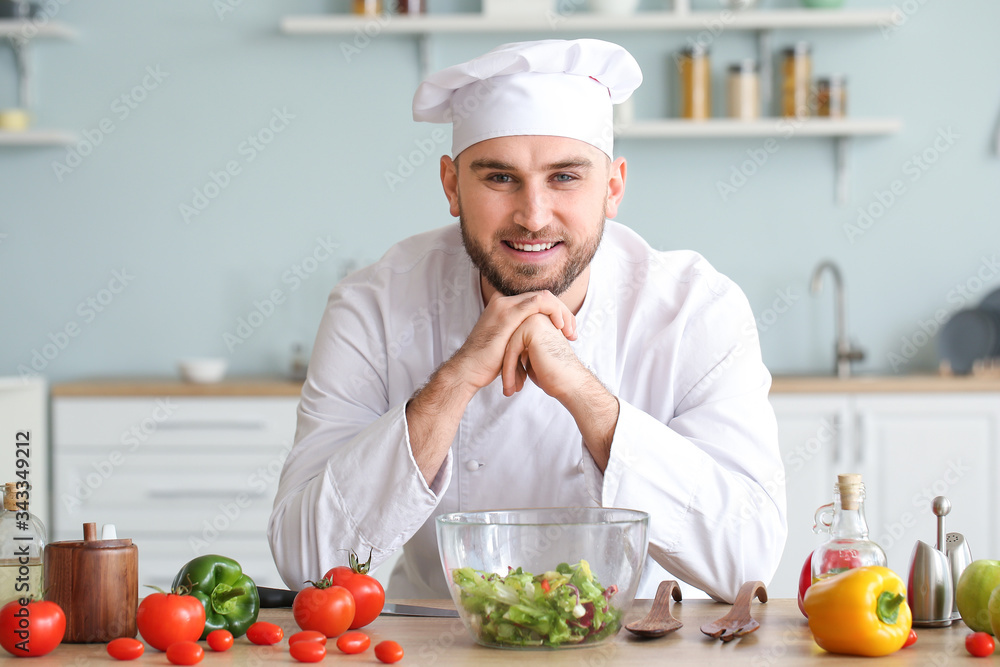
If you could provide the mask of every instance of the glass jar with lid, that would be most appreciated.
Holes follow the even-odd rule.
[[[709,118],[711,114],[711,81],[709,52],[706,46],[696,43],[683,49],[677,54],[676,59],[680,83],[680,117],[685,119],[702,120]]]
[[[781,92],[781,115],[785,117],[805,118],[811,115],[810,102],[810,90],[812,71],[812,61],[810,44],[806,42],[798,42],[793,46],[783,50],[781,70],[782,75]]]
[[[847,99],[846,80],[843,75],[831,75],[828,77],[818,78],[816,85],[816,96],[817,116],[823,117],[842,118],[846,116]]]
[[[727,87],[727,102],[728,116],[735,119],[746,120],[753,120],[759,118],[760,108],[759,80],[757,63],[751,59],[746,59],[730,65],[728,72]]]

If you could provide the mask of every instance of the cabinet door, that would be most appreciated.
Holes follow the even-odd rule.
[[[283,586],[271,556],[265,532],[282,465],[294,437],[297,400],[292,398],[163,398],[59,398],[53,403],[55,446],[53,540],[80,540],[83,522],[115,523],[119,536],[131,538],[139,549],[139,574],[141,583],[170,584],[174,573],[187,561],[202,554],[219,553],[236,559],[259,585]]]
[[[778,598],[796,597],[799,573],[807,555],[824,540],[826,536],[813,533],[814,515],[817,508],[832,501],[833,485],[849,444],[845,442],[843,424],[847,423],[849,403],[847,396],[835,395],[813,395],[809,396],[771,395],[771,402],[777,418],[780,448],[785,468],[788,527],[788,537],[779,567],[768,589],[771,596]]]
[[[934,496],[945,496],[951,501],[952,510],[945,520],[945,531],[964,533],[974,558],[991,558],[998,548],[995,512],[989,511],[1000,502],[994,482],[997,475],[998,426],[1000,422],[1000,401],[996,395],[968,394],[857,396],[856,403],[858,440],[857,455],[866,472],[867,501],[866,508],[871,538],[886,550],[889,567],[905,578],[908,573],[911,552],[917,539],[933,545],[936,541],[936,519],[930,507]]]

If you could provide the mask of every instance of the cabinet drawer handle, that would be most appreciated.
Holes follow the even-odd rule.
[[[266,428],[267,424],[261,421],[213,421],[209,420],[197,421],[193,420],[181,421],[175,421],[167,420],[157,425],[157,430],[262,430]]]
[[[151,499],[167,500],[186,499],[231,499],[240,495],[245,495],[256,498],[266,495],[259,491],[248,491],[244,489],[154,489],[147,492],[147,497]]]

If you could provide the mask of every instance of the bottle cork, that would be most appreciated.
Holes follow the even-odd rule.
[[[841,505],[841,509],[848,510],[856,510],[860,507],[860,502],[863,496],[863,490],[862,477],[859,473],[838,474],[838,483]]]
[[[18,509],[16,503],[16,483],[6,483],[4,486],[4,490],[3,505],[5,510],[10,511],[15,511]]]

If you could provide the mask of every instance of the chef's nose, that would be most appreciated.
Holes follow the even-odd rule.
[[[552,219],[552,204],[549,195],[543,186],[525,183],[519,191],[517,206],[514,213],[514,222],[520,226],[530,231],[538,231],[549,225]]]

